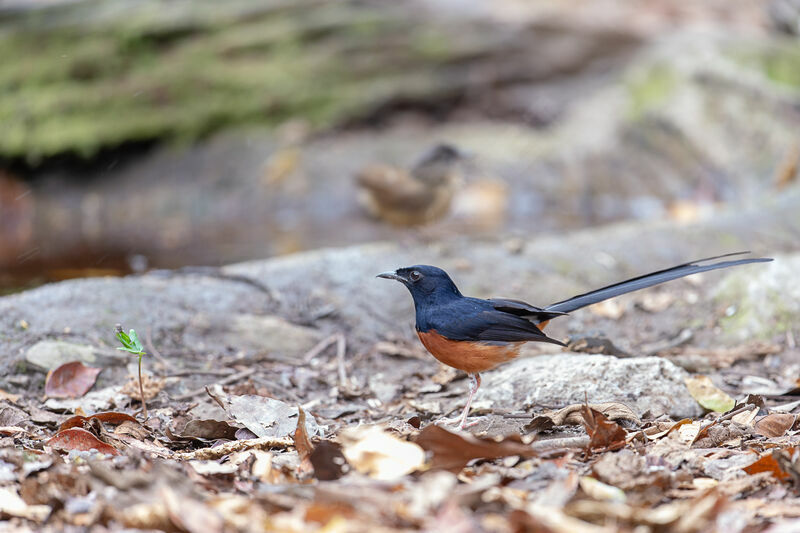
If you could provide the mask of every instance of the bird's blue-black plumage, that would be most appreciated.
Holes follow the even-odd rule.
[[[750,263],[772,261],[768,257],[723,261],[707,264],[713,260],[749,252],[739,252],[687,263],[634,278],[564,300],[543,308],[539,308],[518,300],[502,299],[480,299],[463,296],[445,271],[434,266],[420,265],[399,269],[393,273],[387,273],[380,275],[401,281],[411,291],[416,311],[416,329],[424,334],[432,330],[450,340],[492,343],[508,343],[530,341],[547,342],[564,345],[560,341],[547,337],[536,325],[580,308],[623,294],[696,273]]]
[[[563,314],[559,312],[549,312],[515,300],[498,299],[494,300],[485,300],[463,296],[447,274],[439,268],[426,265],[418,265],[398,270],[396,274],[409,282],[404,282],[412,293],[416,311],[416,327],[418,331],[427,332],[433,330],[450,340],[490,342],[502,343],[532,341],[550,342],[564,345],[559,341],[547,337],[535,324]],[[410,281],[411,272],[418,272],[421,276],[416,282]]]

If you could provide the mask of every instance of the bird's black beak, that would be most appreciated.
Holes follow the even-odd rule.
[[[395,272],[397,271],[387,271],[389,272],[384,272],[377,275],[376,277],[380,278],[391,279],[403,282],[405,280]]]

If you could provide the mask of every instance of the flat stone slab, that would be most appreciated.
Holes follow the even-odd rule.
[[[654,357],[617,358],[612,356],[571,353],[561,353],[519,359],[483,376],[483,384],[476,398],[476,406],[483,406],[489,403],[493,408],[518,410],[537,406],[560,407],[586,401],[593,403],[617,401],[628,405],[640,416],[648,411],[654,416],[666,414],[674,418],[697,417],[705,412],[689,393],[683,380],[690,375],[684,370],[665,359]]]

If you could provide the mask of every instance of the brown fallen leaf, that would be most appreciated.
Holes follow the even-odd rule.
[[[181,531],[185,531],[189,533],[223,533],[225,523],[219,513],[193,498],[178,494],[168,487],[162,487],[160,492],[161,500],[165,504],[170,521]]]
[[[76,415],[66,420],[60,425],[59,430],[63,430],[75,427],[84,427],[89,421],[93,419],[112,425],[118,425],[124,422],[133,422],[138,424],[138,421],[130,415],[119,412],[103,412],[88,416]]]
[[[13,436],[21,434],[27,432],[24,428],[17,426],[0,426],[0,436]]]
[[[0,400],[3,400],[8,401],[12,403],[16,403],[19,399],[21,395],[10,393],[2,389],[0,389]]]
[[[221,439],[230,440],[236,440],[236,433],[240,428],[230,425],[228,422],[210,419],[194,419],[188,421],[180,432],[175,432],[167,428],[166,434],[172,440],[186,440],[213,441]]]
[[[751,475],[757,474],[763,472],[770,472],[777,480],[785,480],[790,479],[791,476],[785,471],[781,467],[776,459],[774,452],[771,452],[764,455],[755,462],[747,467],[743,468],[745,472]],[[794,450],[792,447],[790,450]]]
[[[525,428],[530,431],[543,431],[551,428],[555,426],[568,425],[579,425],[583,423],[582,409],[585,404],[574,404],[555,411],[545,411],[536,415],[533,419]],[[625,404],[618,402],[607,402],[609,403],[589,404],[588,407],[603,414],[608,419],[614,421],[622,420],[631,422],[636,425],[640,425],[641,421],[633,410]]]
[[[352,518],[357,515],[352,505],[346,502],[339,502],[333,501],[329,502],[321,501],[317,501],[309,503],[305,510],[304,517],[306,521],[319,524],[329,524],[333,520],[339,518]]]
[[[343,454],[340,446],[336,443],[329,441],[321,441],[314,447],[309,458],[314,470],[314,477],[319,480],[328,481],[338,479],[348,472],[351,468]]]
[[[310,460],[314,447],[310,441],[306,429],[306,416],[304,410],[298,405],[298,418],[297,427],[293,435],[294,445],[300,459],[299,472],[300,475],[312,473],[314,468]]]
[[[793,425],[796,419],[796,415],[785,413],[773,413],[767,415],[756,422],[754,426],[756,433],[767,437],[776,437],[783,436]]]
[[[414,441],[425,450],[432,453],[430,468],[447,470],[453,472],[458,472],[470,461],[477,458],[491,459],[509,456],[534,457],[536,453],[529,445],[525,444],[516,436],[507,437],[500,441],[456,434],[435,425],[429,425],[415,437]]]
[[[615,422],[609,420],[602,413],[591,408],[587,404],[582,407],[582,414],[584,422],[584,426],[590,438],[590,442],[588,446],[589,451],[606,450],[610,451],[620,449],[625,446],[627,434],[624,429]]]
[[[119,455],[119,452],[111,446],[99,440],[95,435],[88,431],[78,427],[74,427],[60,431],[55,435],[46,441],[47,445],[57,449],[67,450],[88,451],[94,449],[101,453],[113,455]]]
[[[45,393],[48,397],[55,398],[79,398],[86,394],[92,387],[96,381],[98,375],[103,369],[86,366],[81,361],[73,361],[64,364],[49,372],[46,379],[45,388]]]

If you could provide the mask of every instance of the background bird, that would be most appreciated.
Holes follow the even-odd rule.
[[[480,373],[517,357],[523,344],[530,341],[550,343],[565,346],[563,342],[548,336],[542,331],[550,320],[581,308],[624,294],[696,273],[746,264],[771,261],[771,258],[752,258],[708,263],[715,260],[749,252],[739,252],[683,264],[634,278],[592,291],[540,308],[519,300],[505,299],[481,299],[463,296],[447,273],[442,269],[428,265],[417,265],[379,274],[378,277],[397,280],[408,288],[414,301],[416,316],[416,329],[421,342],[434,357],[444,364],[467,372],[472,381],[466,405],[458,422],[461,429],[466,428],[466,420],[472,400],[480,385]]]
[[[451,145],[441,143],[430,150],[408,171],[392,166],[381,164],[371,165],[363,169],[357,176],[357,183],[359,187],[359,201],[372,216],[393,224],[406,226],[428,223],[445,215],[450,207],[452,199],[459,184],[462,180],[461,164],[465,157],[463,153]]]

